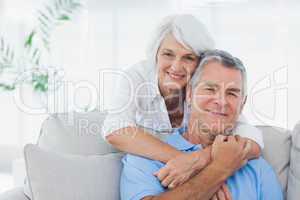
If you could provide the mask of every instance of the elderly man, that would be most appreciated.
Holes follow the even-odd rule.
[[[128,154],[123,159],[124,166],[121,178],[121,198],[124,200],[135,200],[139,199],[148,200],[153,200],[168,199],[168,200],[217,199],[252,200],[281,200],[282,196],[281,187],[273,170],[269,164],[261,158],[247,162],[245,158],[250,148],[248,142],[232,133],[239,115],[242,111],[246,98],[246,74],[245,69],[240,60],[223,51],[217,50],[213,50],[205,53],[201,62],[191,81],[191,87],[188,93],[188,98],[191,105],[191,114],[189,123],[187,128],[183,128],[176,132],[166,137],[165,142],[184,152],[189,153],[202,149],[204,151],[211,151],[211,157],[207,159],[207,166],[185,183],[172,189],[166,188],[169,184],[165,177],[156,177],[157,171],[164,167],[163,163],[141,157]],[[214,196],[220,188],[224,189],[223,196]],[[223,186],[225,181],[227,186]]]

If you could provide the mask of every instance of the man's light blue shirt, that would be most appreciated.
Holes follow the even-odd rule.
[[[233,200],[283,200],[282,191],[276,175],[272,168],[262,157],[248,162],[244,167],[239,170],[232,176],[228,178],[227,183],[233,198]],[[138,200],[148,196],[155,196],[167,191],[160,183],[160,181],[152,174],[164,166],[163,162],[156,161],[141,157],[128,154],[123,159],[123,168],[120,185],[121,199],[124,200]],[[165,142],[171,145],[177,149],[186,152],[192,152],[201,149],[201,145],[194,145],[187,141],[182,135],[185,129],[179,129],[178,131],[166,137]]]

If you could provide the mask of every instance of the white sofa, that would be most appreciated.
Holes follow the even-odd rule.
[[[45,200],[49,199],[54,200],[82,199],[87,200],[99,199],[112,200],[119,199],[119,176],[121,168],[121,164],[120,160],[123,155],[105,142],[100,135],[101,126],[106,113],[94,111],[87,113],[75,113],[55,114],[50,116],[43,124],[41,130],[39,139],[36,145],[30,145],[25,148],[25,157],[29,179],[24,188],[16,188],[10,191],[0,194],[0,200],[28,200],[30,195],[34,200]],[[285,197],[289,200],[300,200],[300,123],[291,131],[269,126],[258,126],[263,132],[265,147],[263,151],[263,156],[273,167],[277,173],[283,189]],[[82,196],[89,193],[94,195]]]

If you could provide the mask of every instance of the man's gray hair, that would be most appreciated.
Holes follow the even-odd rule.
[[[192,15],[183,14],[185,15],[174,15],[165,17],[154,33],[152,38],[149,43],[147,51],[147,56],[150,57],[155,58],[162,41],[167,34],[172,34],[178,42],[186,48],[191,49],[195,54],[199,56],[203,51],[214,49],[215,44],[213,38],[207,30],[204,24],[203,24]]]
[[[199,82],[201,77],[200,78],[203,68],[210,62],[217,62],[221,63],[224,67],[232,68],[240,71],[242,76],[243,86],[242,91],[242,95],[245,96],[247,95],[247,77],[246,70],[241,60],[233,56],[227,52],[222,50],[211,50],[204,52],[200,57],[201,60],[199,65],[194,74],[190,82],[193,91],[196,88]]]

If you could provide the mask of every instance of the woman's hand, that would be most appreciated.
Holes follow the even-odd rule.
[[[232,200],[232,197],[228,187],[226,184],[223,184],[220,188],[214,195],[211,199],[212,200]]]
[[[189,153],[184,153],[180,155],[179,155],[167,162],[165,166],[158,171],[153,174],[161,181],[161,183],[164,187],[168,187],[170,189],[174,188],[182,184],[188,180],[190,178],[196,174],[208,164],[210,160],[210,149]]]

